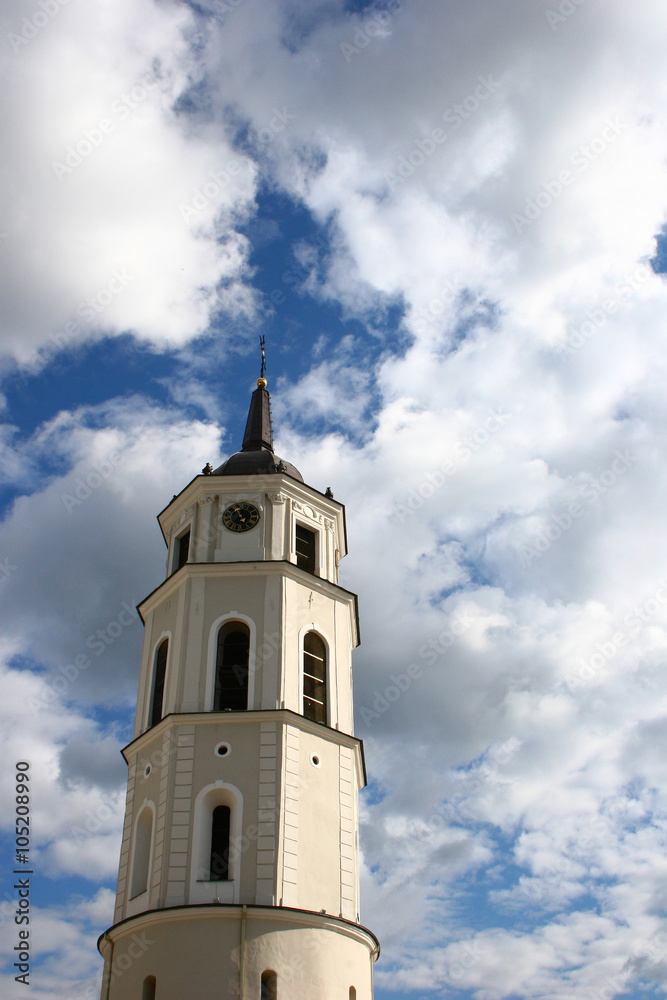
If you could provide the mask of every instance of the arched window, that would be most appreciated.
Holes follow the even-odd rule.
[[[191,903],[210,903],[213,896],[223,903],[239,903],[241,888],[241,864],[242,850],[239,845],[243,838],[243,795],[239,789],[219,779],[200,790],[195,800],[193,825],[189,899]]]
[[[260,1000],[277,1000],[277,976],[275,972],[271,970],[267,970],[262,973],[261,980],[261,995]]]
[[[213,811],[211,828],[210,881],[227,881],[229,877],[229,854],[230,822],[231,812],[229,806],[219,805]]]
[[[250,635],[248,627],[242,622],[232,621],[225,624],[218,633],[214,703],[214,711],[233,710],[246,710],[248,705],[249,653]]]
[[[162,718],[164,690],[168,648],[168,639],[164,639],[157,649],[154,672],[153,693],[150,722],[151,727],[157,724]]]
[[[140,814],[136,825],[130,898],[134,898],[147,890],[148,886],[149,867],[153,827],[153,812],[149,806],[145,806]]]
[[[326,662],[326,648],[324,642],[318,634],[312,631],[307,633],[304,638],[303,657],[303,713],[305,718],[325,725],[327,721]]]
[[[356,1000],[356,989],[354,986],[350,986],[349,991],[349,1000]]]
[[[142,1000],[155,1000],[156,992],[156,977],[151,975],[144,978],[142,993]]]

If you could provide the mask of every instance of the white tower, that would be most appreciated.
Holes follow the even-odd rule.
[[[242,449],[213,472],[208,465],[158,516],[168,550],[166,580],[138,606],[145,628],[134,737],[123,752],[129,773],[114,922],[98,941],[105,963],[101,1000],[372,1000],[372,965],[380,952],[376,937],[359,923],[358,850],[358,790],[366,784],[363,747],[353,735],[351,651],[359,642],[356,596],[338,585],[338,561],[347,553],[343,505],[305,484],[296,468],[274,456],[269,401],[265,378],[259,378],[251,403]]]

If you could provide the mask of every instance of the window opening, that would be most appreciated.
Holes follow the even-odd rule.
[[[176,570],[180,569],[188,560],[190,540],[190,531],[188,530],[177,541],[178,548],[177,549],[177,559]]]
[[[349,1000],[356,1000],[356,989],[354,986],[350,986],[349,991]]]
[[[162,717],[164,690],[168,648],[168,639],[164,639],[158,648],[155,659],[154,684],[150,726],[154,726],[160,721]]]
[[[248,706],[249,646],[250,636],[248,627],[240,622],[230,622],[222,627],[218,635],[216,666],[216,678],[214,698],[214,711],[235,710],[245,710]]]
[[[326,724],[327,718],[326,676],[326,647],[321,637],[314,632],[307,632],[304,638],[303,669],[304,673],[303,688],[303,714],[308,719],[319,723]]]
[[[148,884],[149,864],[153,825],[153,812],[147,805],[140,814],[136,826],[131,891],[131,899],[146,891]]]
[[[275,972],[268,970],[262,973],[261,982],[261,996],[260,1000],[277,1000],[277,976]]]
[[[315,574],[315,555],[316,539],[315,532],[297,523],[296,528],[296,559],[297,567],[305,570],[310,573]]]
[[[215,808],[212,815],[211,851],[210,864],[210,881],[227,881],[229,877],[229,847],[230,825],[230,807],[222,805]]]
[[[155,1000],[156,992],[156,976],[148,976],[144,979],[142,993],[142,1000]]]

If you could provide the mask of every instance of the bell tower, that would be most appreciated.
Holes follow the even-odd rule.
[[[359,923],[358,790],[366,784],[363,746],[353,735],[351,652],[359,642],[357,597],[338,584],[338,563],[346,553],[345,510],[328,489],[324,494],[305,484],[296,467],[274,455],[269,395],[263,370],[252,395],[242,449],[213,471],[208,465],[157,515],[167,547],[166,579],[138,606],[145,628],[133,741],[122,751],[128,766],[128,785],[114,921],[97,943],[105,962],[101,1000],[372,1000],[372,966],[380,951],[376,937]]]

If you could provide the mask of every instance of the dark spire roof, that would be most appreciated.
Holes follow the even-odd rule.
[[[258,387],[252,394],[242,447],[242,451],[267,450],[273,452],[273,442],[269,393],[265,387],[266,379],[260,378],[257,383]]]
[[[269,394],[266,388],[266,379],[262,376],[257,381],[257,387],[252,396],[242,446],[242,450],[232,455],[218,468],[212,474],[217,475],[245,475],[275,473],[285,473],[302,482],[303,478],[295,467],[276,456],[273,451],[273,441]]]

